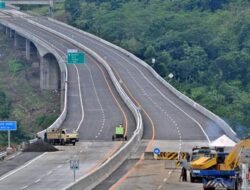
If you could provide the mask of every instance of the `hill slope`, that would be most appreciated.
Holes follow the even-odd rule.
[[[39,85],[39,68],[38,63],[32,62],[27,62],[24,58],[23,52],[13,49],[13,44],[3,35],[1,35],[0,40],[0,111],[0,120],[14,120],[18,122],[18,129],[16,132],[12,132],[12,142],[18,142],[32,138],[33,138],[35,133],[49,126],[57,117],[60,112],[60,95],[55,92],[45,91],[41,91]],[[7,132],[0,132],[0,147],[7,144]]]
[[[95,34],[127,49],[146,61],[152,65],[151,61],[153,57],[157,60],[153,66],[156,71],[163,77],[184,93],[220,116],[230,123],[234,129],[241,137],[250,132],[250,87],[249,83],[250,79],[250,2],[247,0],[178,0],[174,1],[150,0],[143,1],[135,0],[131,0],[127,1],[123,0],[113,1],[108,0],[82,1],[77,0],[75,1],[65,0],[65,8],[68,13],[68,22],[77,27]],[[171,81],[167,76],[172,72],[174,77]]]

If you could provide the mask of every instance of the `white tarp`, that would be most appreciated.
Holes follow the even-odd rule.
[[[235,142],[225,135],[223,135],[209,144],[211,145],[209,146],[214,147],[233,147],[237,144]]]

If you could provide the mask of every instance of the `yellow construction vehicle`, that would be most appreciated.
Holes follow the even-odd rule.
[[[51,130],[47,130],[44,136],[44,140],[51,144],[56,145],[54,144],[59,144],[63,145],[68,144],[73,144],[75,147],[75,143],[79,141],[79,133],[73,130],[67,129],[59,129],[55,130],[53,129]]]
[[[201,178],[203,184],[204,190],[213,190],[217,187],[225,188],[229,190],[236,190],[238,186],[237,184],[238,180],[238,174],[240,162],[240,152],[245,148],[250,148],[250,139],[246,139],[241,141],[231,150],[229,154],[222,152],[217,152],[212,151],[207,155],[191,161],[190,166],[190,172],[191,182],[193,182],[195,178]]]

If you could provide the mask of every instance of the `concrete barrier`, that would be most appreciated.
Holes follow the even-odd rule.
[[[61,126],[65,119],[67,114],[67,97],[68,89],[67,82],[66,82],[68,79],[68,71],[65,62],[62,57],[58,54],[56,50],[54,49],[49,45],[41,40],[33,34],[8,22],[4,20],[0,20],[0,24],[1,24],[16,31],[18,33],[24,37],[42,46],[54,55],[58,61],[59,62],[64,66],[62,73],[65,73],[65,80],[64,87],[65,91],[64,96],[64,105],[63,110],[60,115],[57,119],[52,125],[48,127],[48,129],[53,128],[57,128]],[[44,130],[37,133],[38,135],[39,136],[43,138],[45,130]]]
[[[131,53],[126,50],[98,37],[94,35],[81,30],[51,18],[47,19],[53,22],[64,26],[65,27],[69,28],[89,37],[110,47],[121,52],[125,55],[129,57],[143,66],[148,69],[157,80],[158,80],[175,95],[180,99],[201,113],[205,116],[210,119],[219,126],[221,127],[226,134],[228,136],[232,139],[236,141],[238,141],[237,135],[229,125],[223,120],[218,116],[213,113],[191,99],[177,90],[170,84],[165,80],[151,67],[146,63]]]
[[[154,160],[154,153],[152,152],[144,152],[144,160]]]
[[[84,175],[83,177],[79,179],[74,183],[71,184],[64,189],[80,190],[84,188],[85,190],[92,189],[114,172],[129,156],[130,152],[137,146],[141,139],[143,134],[143,126],[142,117],[140,113],[140,109],[136,107],[132,100],[128,96],[120,85],[112,70],[105,60],[100,57],[100,56],[90,49],[84,46],[80,43],[72,39],[65,35],[53,30],[53,29],[47,27],[35,22],[35,21],[25,18],[29,22],[34,25],[50,32],[67,40],[75,45],[79,48],[82,49],[100,63],[102,64],[107,71],[117,91],[125,103],[133,114],[136,121],[136,129],[133,135],[129,141],[119,150],[113,155],[94,171],[92,173]]]
[[[135,118],[137,126],[135,131],[133,135],[129,141],[117,152],[94,172],[88,175],[84,176],[77,183],[69,185],[68,189],[76,189],[81,188],[83,186],[78,184],[84,184],[85,189],[91,189],[98,184],[107,177],[121,165],[128,157],[130,152],[141,139],[143,134],[142,119],[139,109],[137,108],[122,88],[119,83],[113,72],[107,63],[97,54],[93,51],[74,40],[58,32],[46,27],[39,24],[31,20],[27,19],[30,23],[38,26],[65,39],[66,39],[85,51],[87,53],[103,65],[107,71],[117,91],[125,103],[129,108],[133,114]],[[90,179],[94,179],[92,184]]]

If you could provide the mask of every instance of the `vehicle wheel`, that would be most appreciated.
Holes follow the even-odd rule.
[[[190,182],[193,183],[195,182],[195,178],[191,176],[193,175],[190,174]]]
[[[64,139],[62,139],[60,144],[63,145],[65,145]]]
[[[235,182],[235,186],[234,190],[238,190],[238,186],[239,188],[238,184],[239,186],[238,181],[236,178]]]
[[[75,142],[71,143],[73,144],[74,147],[76,143]]]
[[[205,188],[205,187],[202,189],[207,190],[215,190],[215,188],[213,187],[209,187]]]

